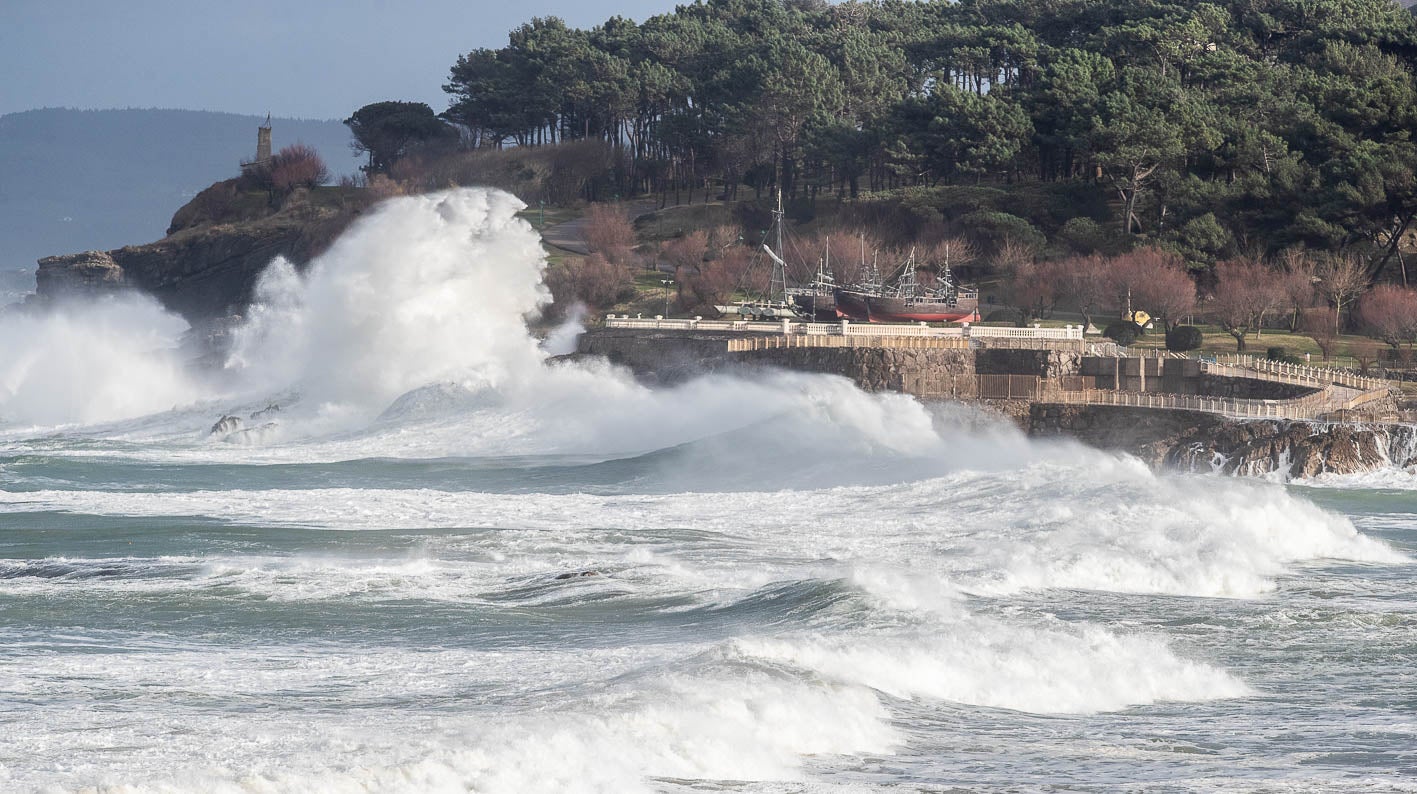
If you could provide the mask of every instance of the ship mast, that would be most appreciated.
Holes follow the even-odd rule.
[[[783,223],[784,215],[782,207],[782,195],[780,186],[777,192],[777,207],[774,213],[774,218],[776,231],[775,246],[776,256],[771,257],[774,263],[769,288],[769,301],[786,301],[787,297],[786,271],[782,253],[784,249],[783,238]]]

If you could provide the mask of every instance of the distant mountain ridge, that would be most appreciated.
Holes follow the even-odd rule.
[[[174,211],[211,183],[238,175],[240,162],[255,155],[257,127],[265,117],[202,111],[151,109],[101,110],[43,109],[0,116],[0,272],[34,268],[38,257],[149,242],[163,236]],[[361,161],[348,148],[349,131],[340,121],[272,118],[274,149],[301,141],[319,150],[335,177],[355,172]]]

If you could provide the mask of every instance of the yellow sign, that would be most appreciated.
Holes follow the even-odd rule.
[[[1144,328],[1148,327],[1152,319],[1149,314],[1143,311],[1138,310],[1123,318],[1130,321],[1140,328]]]

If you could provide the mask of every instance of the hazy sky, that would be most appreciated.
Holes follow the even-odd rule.
[[[674,9],[674,0],[339,0],[0,0],[0,114],[42,107],[164,107],[339,120],[366,103],[388,99],[423,100],[439,112],[448,105],[441,87],[457,55],[479,46],[502,46],[509,30],[534,16],[559,16],[578,27],[592,26],[615,14],[639,20]]]

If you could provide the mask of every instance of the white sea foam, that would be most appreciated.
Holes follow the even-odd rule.
[[[195,379],[186,372],[175,349],[188,324],[161,309],[154,300],[133,293],[94,300],[77,299],[41,309],[0,313],[0,424],[43,425],[104,422],[163,411],[197,400],[203,394]]]
[[[959,622],[933,625],[919,636],[878,638],[744,639],[737,646],[746,655],[806,669],[832,680],[864,685],[899,698],[924,698],[1035,713],[1091,713],[1165,701],[1200,701],[1248,696],[1253,691],[1238,679],[1214,667],[1176,657],[1163,641],[1151,636],[1121,636],[1094,626],[1042,629],[969,617]]]
[[[901,742],[879,697],[865,687],[811,681],[743,661],[741,655],[679,644],[671,647],[639,646],[633,651],[561,650],[421,653],[390,649],[354,657],[279,648],[144,654],[129,665],[115,666],[101,653],[46,660],[21,671],[6,688],[16,696],[32,697],[31,685],[52,697],[57,680],[75,697],[131,692],[129,713],[151,710],[150,719],[94,721],[92,716],[54,712],[45,723],[62,732],[76,719],[94,746],[125,746],[124,756],[100,765],[57,757],[46,733],[31,730],[16,749],[53,764],[71,787],[98,783],[104,791],[346,791],[609,792],[654,790],[652,779],[798,780],[805,758],[842,753],[889,753]],[[298,693],[314,704],[370,704],[393,701],[461,698],[475,688],[484,704],[429,722],[389,714],[392,721],[369,725],[354,708],[342,719],[323,719],[317,731],[297,714],[261,715],[237,708],[218,724],[181,705],[235,702],[256,709],[276,693]],[[329,758],[351,755],[358,762],[331,766]],[[536,696],[537,708],[518,707],[527,695]],[[664,672],[667,663],[683,671]]]
[[[55,509],[102,515],[205,516],[236,523],[361,529],[498,528],[464,540],[479,553],[505,560],[533,547],[547,553],[544,570],[572,563],[564,554],[573,549],[589,564],[634,567],[652,549],[659,564],[682,564],[703,580],[759,586],[764,579],[744,560],[756,558],[765,542],[779,559],[804,562],[837,561],[838,573],[885,564],[894,570],[939,574],[966,592],[996,594],[1056,588],[1248,598],[1273,589],[1275,579],[1299,563],[1327,558],[1391,564],[1407,559],[1387,545],[1358,533],[1350,521],[1267,484],[1206,480],[1208,499],[1190,498],[1195,479],[1158,477],[1123,466],[1109,473],[1055,464],[1039,464],[1008,473],[971,472],[904,484],[777,492],[688,493],[663,495],[497,494],[416,489],[394,490],[326,489],[159,493],[63,491],[0,494],[0,511]],[[737,550],[727,556],[717,547],[700,554],[692,546],[661,535],[662,543],[614,547],[597,540],[606,531],[657,532],[674,526],[719,533]]]
[[[1211,666],[1179,659],[1163,641],[1144,635],[1118,636],[1096,626],[1015,626],[962,613],[940,622],[903,629],[868,630],[832,638],[811,635],[747,636],[717,644],[640,645],[615,649],[546,647],[500,651],[365,649],[358,653],[282,647],[171,649],[155,643],[119,666],[105,653],[42,655],[11,666],[2,694],[17,698],[127,697],[126,719],[54,710],[15,748],[42,762],[62,763],[53,779],[103,785],[105,791],[479,791],[651,791],[657,778],[696,780],[798,780],[808,759],[837,755],[890,754],[904,741],[882,696],[1042,713],[1089,713],[1169,700],[1203,700],[1248,696],[1250,688]],[[359,718],[379,703],[462,702],[464,707],[430,721],[387,710],[374,722]],[[119,760],[74,762],[75,742],[53,743],[49,730],[64,733],[81,724],[85,744],[129,748]],[[293,697],[325,711],[316,728],[298,711],[265,708]],[[224,704],[220,722],[202,716],[217,704]]]
[[[1408,491],[1417,490],[1417,469],[1391,467],[1367,472],[1348,474],[1324,474],[1298,482],[1297,484],[1310,487],[1351,490],[1387,490]]]

